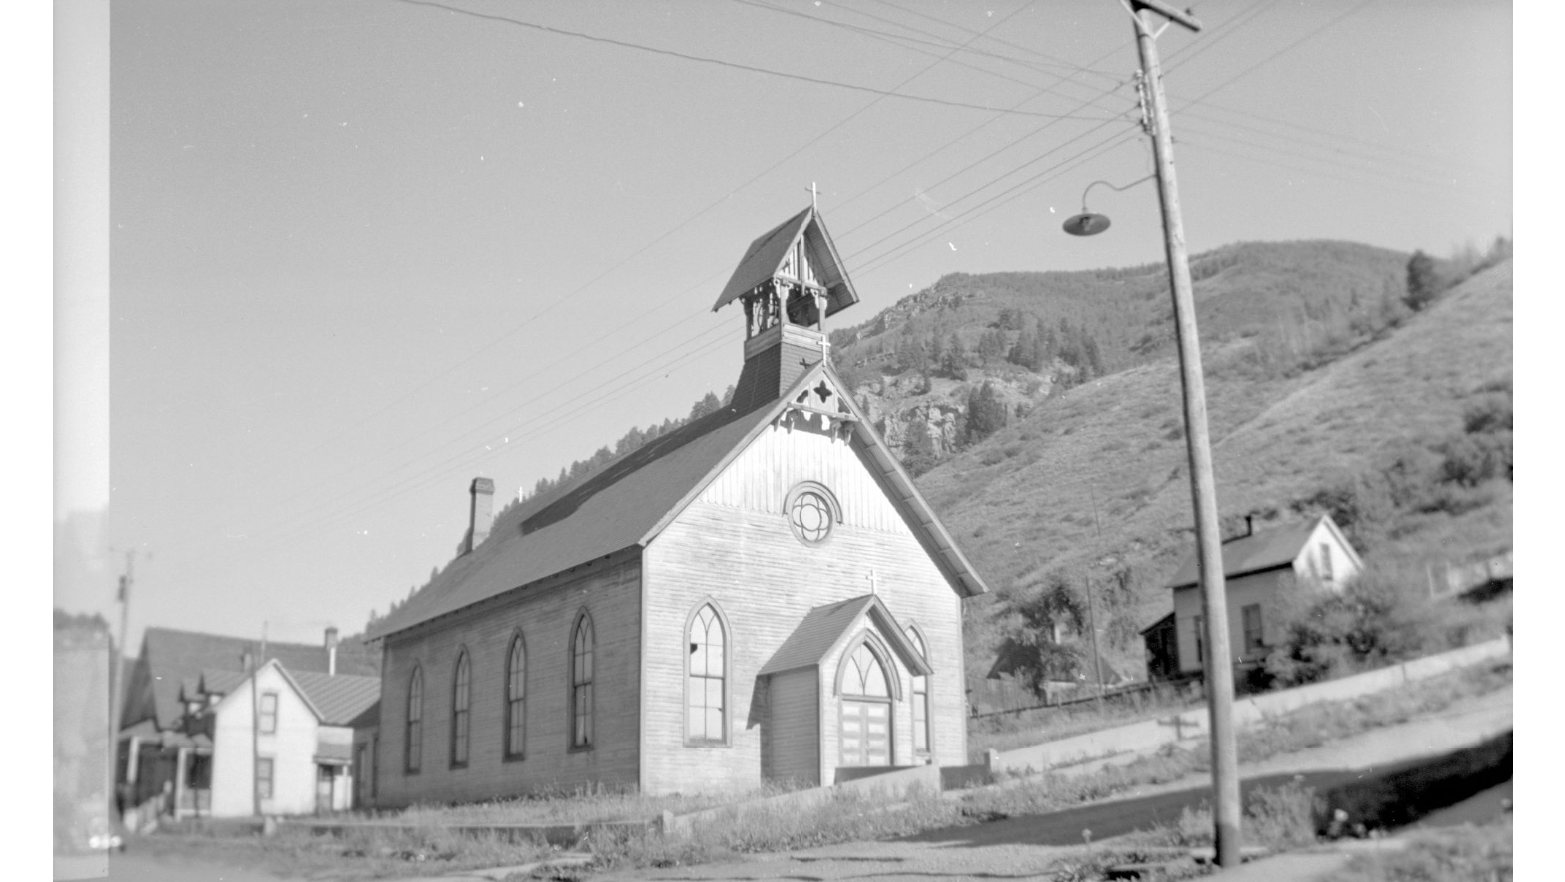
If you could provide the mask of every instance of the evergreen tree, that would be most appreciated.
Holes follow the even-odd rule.
[[[989,329],[979,338],[978,353],[980,363],[985,365],[999,361],[1003,359],[1007,349],[1004,331],[997,329]]]
[[[965,381],[967,376],[966,370],[967,354],[959,336],[953,333],[950,338],[950,344],[946,347],[940,367],[941,372],[947,377],[959,381]]]
[[[1007,409],[995,391],[991,382],[986,380],[981,386],[971,391],[968,398],[967,409],[966,439],[969,444],[979,441],[1006,425],[1008,416]]]
[[[1416,311],[1420,310],[1432,302],[1438,293],[1439,281],[1435,264],[1430,256],[1419,250],[1413,254],[1408,263],[1405,301],[1409,307]]]

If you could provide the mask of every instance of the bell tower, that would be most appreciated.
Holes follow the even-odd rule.
[[[744,410],[773,400],[789,388],[805,370],[826,358],[829,347],[823,320],[858,301],[857,294],[843,269],[842,262],[814,204],[753,241],[713,307],[714,311],[737,299],[742,305],[746,322],[744,367],[735,389],[734,404]]]

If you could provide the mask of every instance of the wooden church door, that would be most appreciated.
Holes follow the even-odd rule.
[[[840,766],[875,766],[891,764],[891,696],[888,679],[880,660],[861,642],[843,662],[839,726]]]

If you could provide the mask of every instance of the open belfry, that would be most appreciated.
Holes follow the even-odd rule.
[[[961,601],[988,589],[833,372],[824,322],[859,299],[819,213],[812,205],[753,241],[713,307],[739,302],[744,319],[743,365],[730,402],[571,481],[492,517],[486,481],[475,481],[471,548],[370,632],[384,647],[379,730],[362,734],[372,758],[374,803],[389,807],[421,802],[478,800],[594,784],[658,793],[751,788],[768,781],[827,786],[868,766],[959,765],[967,761]]]

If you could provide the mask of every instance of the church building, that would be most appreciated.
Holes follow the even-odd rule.
[[[480,800],[596,784],[653,794],[753,788],[770,781],[830,786],[845,767],[967,763],[961,601],[988,589],[830,367],[824,321],[859,300],[819,215],[813,205],[753,241],[713,308],[738,302],[744,316],[744,362],[731,402],[568,483],[492,516],[492,482],[473,481],[471,531],[464,553],[395,612],[370,626],[383,648],[381,708],[373,765],[377,805]]]

